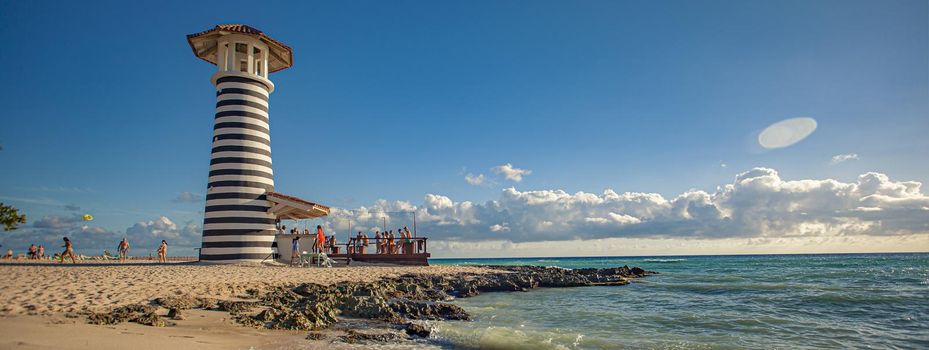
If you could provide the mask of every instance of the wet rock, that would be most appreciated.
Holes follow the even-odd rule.
[[[415,323],[408,323],[406,326],[405,331],[408,335],[420,337],[424,338],[428,338],[431,334],[431,328]]]
[[[635,267],[576,269],[529,266],[488,266],[498,271],[484,274],[464,273],[455,275],[435,276],[407,274],[374,282],[322,285],[307,283],[289,287],[278,287],[267,290],[249,289],[245,293],[255,301],[220,301],[210,298],[195,298],[188,296],[178,296],[155,299],[152,304],[170,309],[166,318],[184,319],[183,309],[216,309],[230,313],[230,318],[245,326],[310,331],[325,328],[337,322],[339,316],[398,325],[402,331],[390,333],[350,332],[339,338],[345,342],[390,341],[407,337],[404,333],[427,338],[431,331],[427,326],[408,322],[412,320],[468,320],[471,316],[461,307],[445,302],[455,297],[469,297],[488,292],[512,292],[544,287],[609,286],[628,284],[628,280],[656,273]],[[157,306],[138,304],[120,307],[104,313],[92,313],[87,316],[87,322],[95,324],[114,324],[130,321],[157,326],[171,325],[155,313]],[[260,308],[256,315],[251,311]]]
[[[130,321],[135,321],[145,314],[154,314],[156,307],[149,305],[135,304],[115,308],[108,312],[97,313],[93,313],[88,316],[88,323],[102,325],[112,325]]]
[[[391,332],[365,332],[349,329],[344,336],[339,337],[339,341],[352,344],[353,343],[361,343],[376,342],[378,343],[395,342],[405,339],[402,335]]]
[[[255,319],[262,322],[269,322],[273,320],[279,316],[280,312],[275,309],[271,308],[272,309],[267,309],[262,311],[253,317]]]
[[[170,309],[190,309],[195,308],[200,306],[199,302],[196,298],[186,295],[182,296],[159,298],[155,299],[154,303],[163,307]]]
[[[470,316],[464,309],[456,305],[452,304],[437,302],[425,302],[402,299],[390,301],[390,305],[394,312],[409,319],[422,320],[469,320]]]
[[[168,325],[158,314],[153,312],[151,313],[143,314],[132,321],[140,324],[157,327],[164,327]]]
[[[184,320],[185,318],[182,313],[181,309],[173,308],[171,308],[166,316],[174,320]]]
[[[236,322],[246,327],[261,328],[265,327],[265,323],[252,317],[248,315],[242,314],[232,314],[232,319]]]
[[[247,301],[219,301],[217,304],[219,310],[229,312],[235,314],[249,311],[259,305],[255,302]]]
[[[301,330],[313,330],[322,328],[328,324],[318,319],[312,319],[303,313],[297,312],[290,312],[280,316],[271,322],[270,329]]]
[[[196,298],[198,303],[198,308],[209,310],[218,308],[218,300],[214,298]]]

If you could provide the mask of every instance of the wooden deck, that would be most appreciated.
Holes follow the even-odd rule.
[[[325,251],[328,257],[340,263],[349,263],[353,261],[363,262],[415,266],[429,266],[428,259],[432,255],[427,251],[427,237],[415,237],[411,238],[393,238],[394,253],[388,254],[377,254],[378,246],[385,246],[386,239],[369,238],[367,246],[355,238],[349,239],[348,243],[332,245],[327,244]],[[276,241],[277,253],[274,258],[281,263],[289,263],[291,254],[291,243],[293,238],[299,237],[305,239],[301,246],[308,249],[300,249],[305,252],[312,250],[316,237],[298,234],[277,234]],[[365,254],[358,253],[363,245]]]
[[[429,266],[428,259],[431,255],[430,253],[418,253],[416,254],[329,254],[328,256],[333,259],[338,261],[339,260],[351,259],[351,261],[356,261],[370,263],[381,263],[401,265],[424,266]]]

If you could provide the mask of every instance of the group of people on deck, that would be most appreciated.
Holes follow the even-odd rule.
[[[418,248],[412,232],[406,227],[396,229],[396,235],[394,230],[381,232],[377,229],[373,238],[376,249],[375,254],[411,254],[423,249],[421,240]],[[317,253],[340,254],[339,247],[335,235],[326,236],[321,225],[317,225],[316,237],[312,246],[312,252]],[[357,235],[346,244],[347,254],[368,254],[369,236],[360,230]],[[299,255],[300,249],[300,239],[301,233],[299,229],[293,228],[288,231],[286,226],[280,226],[280,232],[287,232],[298,237],[292,238],[291,247],[292,254]],[[304,229],[301,235],[310,236],[309,229]]]
[[[397,229],[397,233],[396,236],[393,230],[382,232],[376,231],[374,237],[376,245],[376,254],[411,254],[415,251],[414,244],[413,235],[407,227],[403,227],[402,229]],[[367,245],[367,241],[365,237],[364,245]]]

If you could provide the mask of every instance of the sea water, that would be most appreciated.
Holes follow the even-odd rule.
[[[431,264],[472,265],[537,265],[569,268],[635,266],[661,273],[640,279],[626,286],[537,289],[528,292],[490,293],[453,301],[473,314],[474,321],[437,321],[432,344],[444,348],[505,349],[729,349],[914,348],[929,349],[929,254],[852,254],[848,255],[765,255],[743,256],[629,257],[537,258],[499,259],[431,259]]]

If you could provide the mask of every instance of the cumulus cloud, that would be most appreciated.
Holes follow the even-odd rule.
[[[503,175],[506,180],[517,182],[521,182],[524,176],[532,174],[532,170],[521,169],[514,167],[511,163],[507,163],[502,165],[491,168],[491,172],[492,171],[497,174]]]
[[[128,238],[134,249],[134,254],[139,254],[156,249],[162,239],[168,240],[172,247],[183,249],[171,251],[177,254],[193,254],[193,248],[200,246],[200,226],[192,222],[180,226],[165,216],[161,216],[152,220],[138,222],[121,232],[97,226],[92,226],[93,222],[83,221],[80,215],[60,216],[51,215],[43,217],[20,229],[2,235],[3,245],[21,251],[31,244],[44,245],[50,253],[55,252],[62,243],[62,237],[69,237],[74,243],[77,254],[98,255],[105,249],[114,251],[117,243],[124,237]]]
[[[733,182],[724,185],[711,192],[691,190],[668,199],[658,193],[618,192],[608,189],[599,194],[582,192],[570,193],[560,190],[521,191],[511,187],[503,190],[499,198],[482,203],[459,201],[438,194],[428,194],[419,206],[403,201],[392,202],[380,201],[373,206],[334,214],[330,219],[353,220],[363,226],[366,219],[372,222],[368,227],[380,226],[376,213],[390,217],[391,226],[410,224],[414,212],[420,233],[436,239],[459,241],[474,241],[503,239],[515,242],[550,241],[620,237],[643,238],[697,238],[835,237],[847,235],[884,236],[929,233],[929,196],[921,192],[921,182],[894,181],[884,174],[867,172],[851,182],[824,179],[785,180],[771,168],[755,168],[736,175]]]
[[[158,218],[153,220],[139,222],[126,229],[126,235],[134,238],[138,241],[147,246],[157,246],[161,240],[167,240],[171,245],[190,246],[194,246],[199,245],[200,237],[200,227],[190,222],[181,228],[168,218],[162,215]]]
[[[173,201],[177,203],[197,203],[203,200],[203,195],[191,192],[181,192]]]
[[[478,186],[482,185],[484,184],[486,179],[485,178],[484,174],[474,175],[469,173],[464,178],[467,183],[471,185]]]
[[[76,225],[78,223],[82,222],[82,217],[77,215],[71,216],[45,216],[38,220],[34,222],[32,226],[36,228],[47,229],[62,229],[69,228]]]
[[[831,158],[830,164],[833,165],[848,161],[857,160],[859,159],[859,156],[855,153],[850,153],[848,154],[842,154],[836,155]]]

